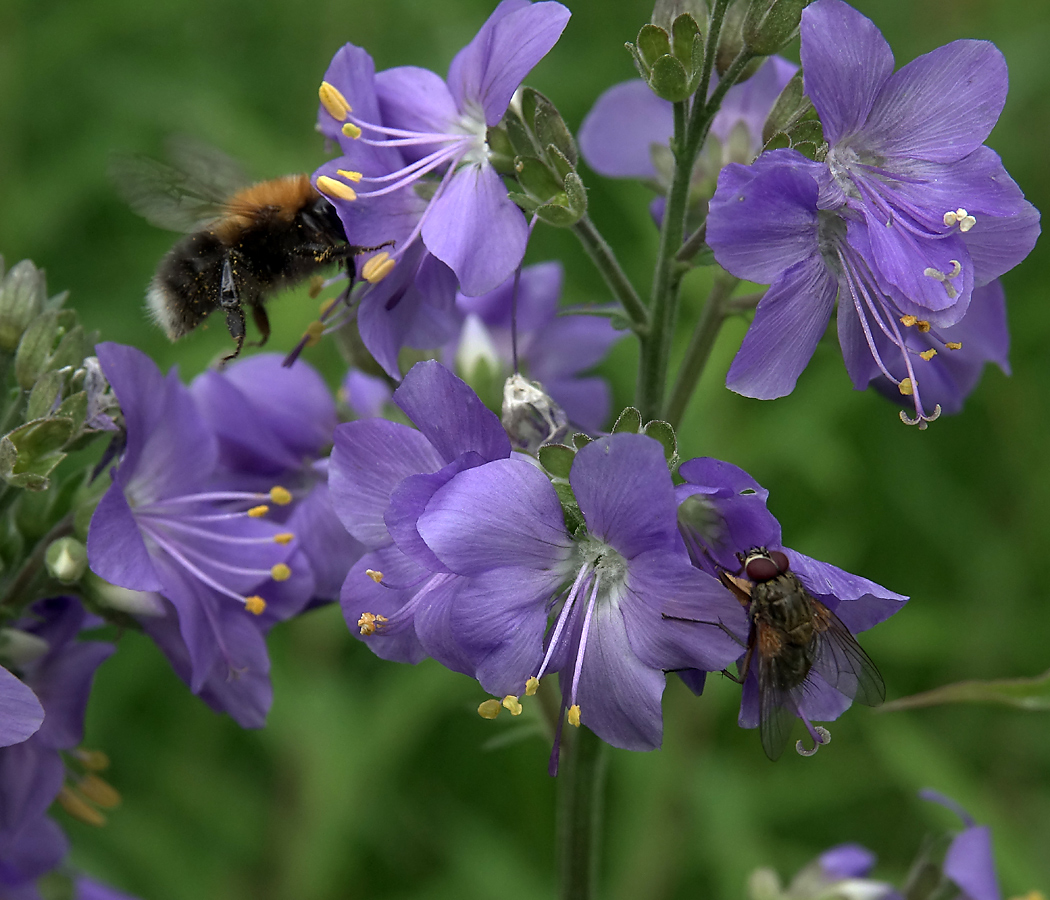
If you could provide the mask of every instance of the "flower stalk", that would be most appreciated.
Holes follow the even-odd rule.
[[[557,783],[557,800],[558,900],[592,900],[595,896],[599,860],[604,787],[607,761],[606,746],[589,728],[581,727],[562,743],[563,760]]]
[[[571,228],[578,238],[630,320],[634,331],[641,336],[648,332],[649,322],[648,311],[628,277],[623,271],[612,249],[598,230],[588,216],[584,216]]]

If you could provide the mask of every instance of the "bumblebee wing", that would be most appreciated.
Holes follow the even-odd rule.
[[[226,199],[242,187],[246,180],[238,165],[219,151],[185,138],[177,138],[168,143],[172,165],[139,155],[117,155],[110,161],[109,174],[118,191],[131,208],[155,226],[175,231],[194,232],[226,214]]]
[[[775,761],[781,756],[788,743],[795,721],[800,716],[797,703],[791,691],[783,685],[790,683],[791,673],[782,671],[783,663],[778,657],[757,655],[758,670],[760,727],[761,743],[768,758]],[[761,647],[763,632],[768,626],[761,622],[756,622],[756,638]]]
[[[849,630],[833,612],[813,597],[809,597],[814,613],[815,639],[816,645],[812,669],[837,690],[864,705],[877,706],[885,700],[885,685],[882,677],[874,663],[858,643]]]

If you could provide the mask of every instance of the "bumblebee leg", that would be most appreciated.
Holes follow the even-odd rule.
[[[225,311],[227,327],[236,344],[234,352],[223,358],[222,364],[239,356],[243,347],[246,331],[246,321],[236,284],[231,263],[230,254],[226,254],[224,261],[220,292],[220,307]]]
[[[250,303],[253,320],[260,334],[260,339],[255,342],[250,342],[247,346],[260,347],[266,344],[271,333],[270,325],[267,313],[264,306],[259,303]]]

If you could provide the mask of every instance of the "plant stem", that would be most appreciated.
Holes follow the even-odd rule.
[[[677,428],[703,372],[718,334],[725,319],[729,298],[739,279],[721,272],[716,278],[695,328],[677,377],[666,409],[666,419],[673,427]]]
[[[620,265],[612,249],[588,217],[584,216],[572,228],[614,295],[631,321],[634,331],[641,335],[647,333],[649,322],[649,316],[644,304]]]
[[[596,887],[606,764],[605,744],[586,727],[575,728],[564,750],[561,769],[557,782],[557,854],[559,889],[558,900],[594,900]]]
[[[0,598],[0,607],[17,608],[33,599],[28,593],[43,569],[47,550],[51,543],[61,537],[73,534],[74,530],[73,516],[71,512],[55,523],[47,533],[39,539],[31,553],[14,575]]]

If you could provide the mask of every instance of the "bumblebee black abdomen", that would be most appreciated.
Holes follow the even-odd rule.
[[[206,230],[183,237],[163,258],[147,290],[147,307],[151,316],[165,331],[170,340],[174,340],[186,334],[202,322],[210,312],[218,307],[223,264],[226,248],[215,235]]]

